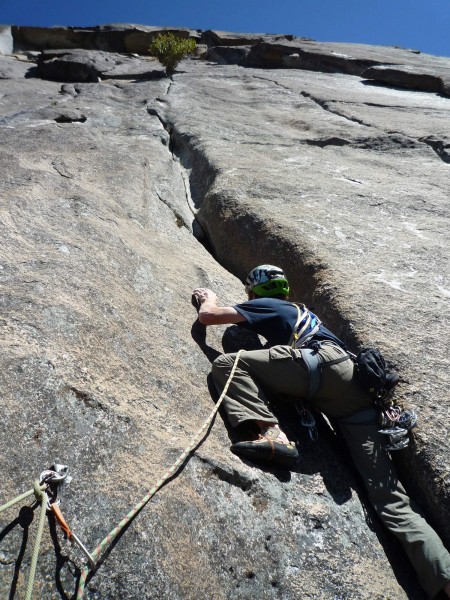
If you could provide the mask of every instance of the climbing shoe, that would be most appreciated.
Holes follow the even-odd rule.
[[[280,433],[279,429],[273,427],[268,429],[264,434],[260,434],[258,440],[253,441],[237,442],[231,446],[231,451],[237,455],[250,459],[256,462],[270,462],[286,466],[293,466],[297,461],[299,454],[294,443],[277,440]]]

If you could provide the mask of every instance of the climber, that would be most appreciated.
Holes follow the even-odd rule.
[[[345,350],[345,345],[324,326],[316,315],[304,307],[304,320],[299,324],[297,306],[288,301],[289,289],[288,281],[282,269],[272,265],[260,265],[251,271],[244,285],[249,300],[233,306],[220,307],[216,293],[206,288],[196,288],[193,293],[199,305],[198,318],[203,325],[236,324],[263,336],[269,344],[265,349],[242,352],[223,404],[231,425],[235,427],[245,422],[254,425],[258,432],[256,439],[234,443],[230,448],[235,454],[257,461],[268,461],[293,468],[299,456],[295,443],[290,441],[280,427],[268,401],[276,402],[276,393],[294,401],[299,398],[308,399],[308,403],[338,424],[356,467],[362,477],[375,510],[389,530],[398,538],[414,567],[419,579],[429,598],[434,598],[442,589],[450,598],[450,555],[435,532],[422,517],[414,503],[407,495],[398,477],[390,455],[385,449],[385,437],[379,433],[378,413],[372,406],[371,396],[353,381],[353,363]],[[218,392],[222,391],[231,371],[236,354],[224,354],[215,359],[212,368],[212,377]],[[292,347],[293,331],[301,335],[310,355],[319,356],[320,369],[315,369],[301,350]]]

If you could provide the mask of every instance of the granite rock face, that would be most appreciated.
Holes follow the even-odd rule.
[[[405,481],[448,546],[450,542],[449,516],[448,367],[445,341],[448,335],[449,103],[445,86],[450,61],[398,49],[353,46],[336,58],[337,46],[283,36],[245,35],[179,30],[207,46],[206,60],[185,60],[171,80],[158,75],[163,69],[149,57],[124,54],[145,52],[149,36],[160,29],[122,25],[85,30],[12,28],[13,45],[0,56],[1,203],[0,322],[2,415],[0,503],[32,487],[33,480],[54,461],[69,465],[73,479],[62,496],[61,510],[76,534],[92,550],[178,457],[211,410],[215,395],[207,379],[211,360],[221,351],[256,343],[232,327],[202,328],[189,298],[194,286],[213,287],[224,304],[243,300],[242,278],[256,263],[271,262],[285,266],[297,297],[316,309],[326,322],[352,345],[376,344],[401,371],[400,398],[418,410],[420,421],[411,448],[397,456]],[[319,442],[311,443],[289,407],[281,415],[302,456],[292,473],[242,462],[227,450],[234,437],[222,414],[181,473],[165,487],[128,527],[88,582],[85,598],[321,598],[423,598],[406,558],[374,517],[344,450],[323,422]],[[36,524],[28,508],[1,513],[0,588],[2,597],[22,597]],[[77,549],[68,547],[52,519],[48,519],[35,587],[41,598],[73,598],[83,558]]]

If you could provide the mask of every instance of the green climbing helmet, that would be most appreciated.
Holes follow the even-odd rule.
[[[271,297],[277,295],[289,295],[289,285],[285,274],[282,269],[273,265],[259,265],[250,272],[245,282],[245,290],[248,295],[251,291],[252,292],[261,297]]]

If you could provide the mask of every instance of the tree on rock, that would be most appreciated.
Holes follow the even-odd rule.
[[[172,33],[165,34],[159,34],[152,42],[149,48],[149,52],[158,59],[165,68],[166,77],[172,75],[175,71],[175,69],[179,62],[190,54],[193,53],[196,47],[195,39],[189,38],[188,39],[177,37]]]

